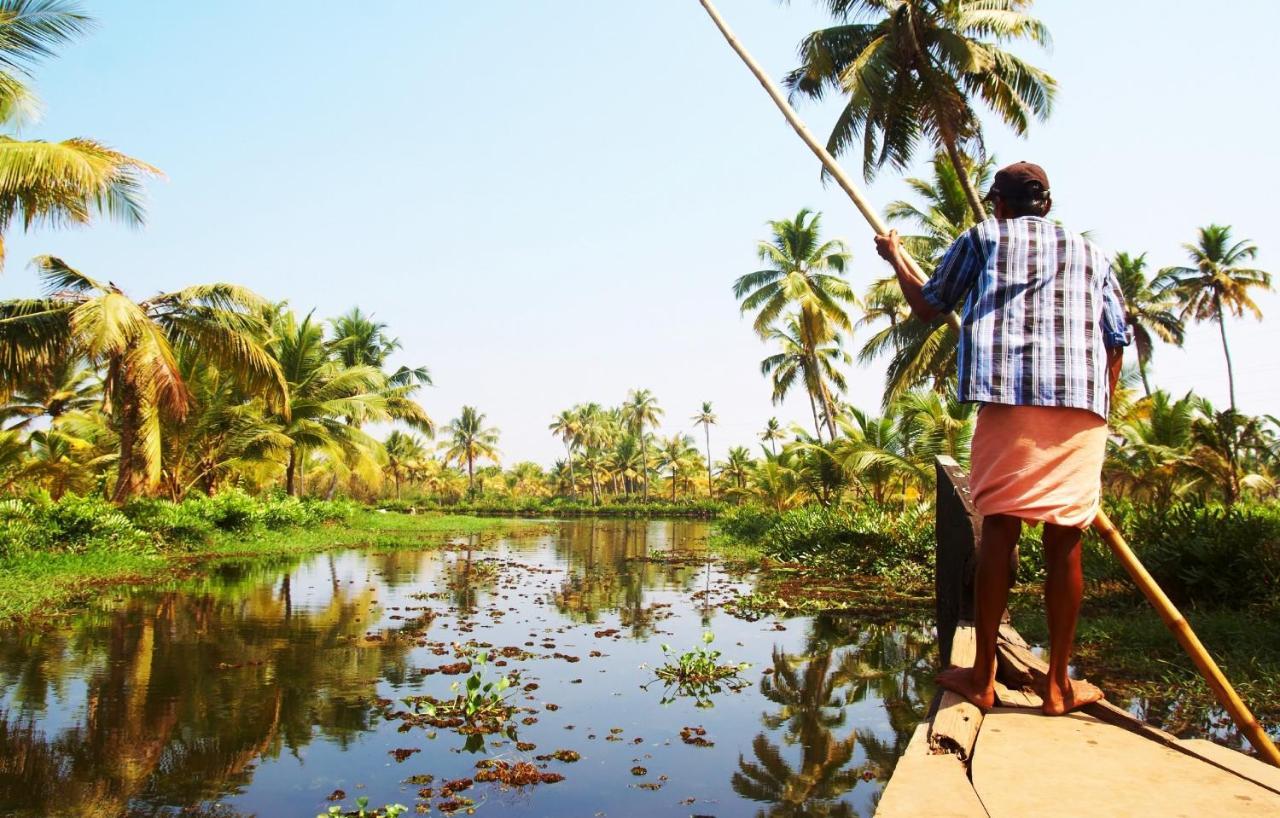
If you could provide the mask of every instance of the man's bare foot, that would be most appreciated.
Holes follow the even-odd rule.
[[[942,687],[964,697],[977,707],[985,711],[990,709],[994,706],[995,698],[994,686],[990,685],[983,685],[974,681],[973,674],[973,668],[965,667],[952,667],[938,674],[936,680]]]
[[[1102,700],[1105,696],[1100,689],[1084,680],[1069,680],[1069,684],[1066,690],[1061,689],[1056,682],[1049,680],[1046,687],[1042,709],[1044,714],[1052,716],[1062,715],[1079,709],[1089,704]]]

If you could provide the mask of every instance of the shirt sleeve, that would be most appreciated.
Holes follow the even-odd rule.
[[[976,227],[966,232],[952,244],[923,288],[922,296],[939,313],[948,313],[954,310],[971,288],[985,261],[979,249],[980,245],[974,234]]]
[[[1123,348],[1132,342],[1132,331],[1128,325],[1124,298],[1112,269],[1108,264],[1103,290],[1102,328],[1104,345],[1109,349]]]

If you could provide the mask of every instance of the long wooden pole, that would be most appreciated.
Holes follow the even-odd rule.
[[[1225,677],[1184,618],[1150,575],[1105,513],[1099,509],[1094,526],[1195,664],[1221,704],[1228,712],[1236,725],[1266,761],[1280,768],[1280,752]],[[814,137],[778,88],[733,33],[710,0],[698,0],[730,46],[738,55],[768,94],[787,121],[849,197],[866,220],[878,234],[888,234],[888,227],[863,196],[861,191],[826,148]],[[927,279],[916,261],[903,249],[902,256],[912,277],[922,284]],[[959,321],[954,312],[947,314],[948,323],[958,332]]]
[[[1185,619],[1142,564],[1104,511],[1099,510],[1094,522],[1094,528],[1108,545],[1194,663],[1212,690],[1219,703],[1228,711],[1237,727],[1248,739],[1263,759],[1280,768],[1280,752],[1249,709],[1241,699]]]

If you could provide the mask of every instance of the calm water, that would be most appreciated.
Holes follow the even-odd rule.
[[[0,815],[102,815],[315,816],[339,789],[348,808],[363,794],[374,804],[428,805],[439,816],[441,782],[475,775],[478,759],[528,760],[563,749],[581,754],[579,762],[534,761],[565,780],[521,789],[480,782],[459,794],[474,799],[476,815],[565,816],[867,816],[932,694],[932,638],[924,623],[872,624],[834,617],[746,620],[732,618],[719,605],[752,581],[701,560],[709,528],[703,522],[583,521],[551,524],[533,534],[485,542],[460,540],[444,551],[322,554],[299,561],[223,565],[212,576],[172,589],[107,594],[81,614],[56,626],[0,630]],[[456,676],[433,671],[476,642],[522,653],[486,670],[489,679],[518,670],[516,736],[487,736],[479,750],[456,732],[408,725],[393,716],[405,696],[431,694],[445,699]],[[682,652],[699,644],[703,629],[712,629],[724,661],[751,663],[743,690],[716,694],[706,709],[653,683],[663,642]],[[684,727],[702,727],[710,747],[682,742]],[[407,778],[434,775],[432,798]]]

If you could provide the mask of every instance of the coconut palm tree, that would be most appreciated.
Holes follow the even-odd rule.
[[[468,494],[474,494],[475,461],[481,457],[497,462],[499,455],[497,445],[499,438],[499,429],[484,426],[486,417],[474,407],[463,406],[459,417],[451,420],[444,430],[448,436],[444,458],[446,462],[455,462],[461,465],[466,464],[468,479]]]
[[[746,482],[754,465],[749,451],[746,447],[738,446],[729,449],[726,459],[717,464],[721,477],[729,479],[733,487],[739,489],[745,488]]]
[[[781,427],[780,423],[776,417],[772,417],[767,421],[765,429],[760,434],[760,439],[770,444],[772,453],[776,457],[777,454],[776,441],[785,439],[786,433]]]
[[[706,441],[706,456],[709,497],[714,498],[714,491],[712,471],[712,463],[709,439],[709,427],[717,423],[717,418],[713,411],[711,401],[703,401],[701,411],[691,418],[696,425],[703,425]]]
[[[841,346],[839,335],[832,343],[821,345],[811,354],[805,347],[798,318],[793,314],[785,319],[781,328],[776,326],[770,329],[767,338],[778,346],[780,351],[764,358],[760,363],[761,374],[771,379],[773,403],[780,404],[798,380],[805,385],[818,438],[822,437],[822,423],[814,396],[830,395],[834,392],[843,393],[846,388],[846,381],[836,364],[849,364],[850,358]],[[830,418],[824,403],[823,417]]]
[[[1111,262],[1112,270],[1125,300],[1127,324],[1132,331],[1137,354],[1138,367],[1145,395],[1152,395],[1146,371],[1152,355],[1154,343],[1153,336],[1158,337],[1165,342],[1181,346],[1185,336],[1184,325],[1174,311],[1176,302],[1169,291],[1156,291],[1145,275],[1146,253],[1134,256],[1119,251]]]
[[[682,434],[676,434],[661,441],[659,448],[659,457],[660,467],[669,469],[671,474],[672,502],[676,501],[679,476],[693,467],[693,457],[696,453],[693,440],[690,436]]]
[[[1196,445],[1190,457],[1191,470],[1200,477],[1199,483],[1204,493],[1221,492],[1224,504],[1230,508],[1240,499],[1245,489],[1271,490],[1275,483],[1258,470],[1248,468],[1257,463],[1257,455],[1269,452],[1269,441],[1263,418],[1246,416],[1233,409],[1218,412],[1206,398],[1196,398],[1196,415],[1192,427],[1192,438]]]
[[[894,200],[885,207],[885,217],[892,223],[911,226],[916,232],[902,237],[902,244],[924,269],[931,271],[956,239],[978,221],[967,201],[966,186],[981,190],[989,187],[995,168],[995,160],[993,156],[976,160],[966,156],[961,158],[962,175],[944,153],[936,153],[930,162],[932,178],[911,177],[903,180],[921,201],[917,204],[906,200]]]
[[[325,340],[323,327],[308,315],[300,322],[292,312],[283,312],[275,320],[269,349],[288,383],[288,410],[275,413],[273,418],[279,434],[288,441],[285,471],[286,492],[299,497],[305,490],[305,468],[308,456],[314,452],[323,452],[337,465],[350,468],[376,479],[378,458],[382,454],[379,443],[347,419],[357,417],[367,420],[390,420],[384,389],[386,379],[376,367],[366,365],[347,367],[337,360]]]
[[[621,411],[622,420],[631,427],[640,443],[641,449],[643,484],[643,499],[647,502],[649,495],[649,478],[647,454],[648,439],[645,433],[646,426],[656,426],[664,414],[664,410],[659,407],[656,397],[647,389],[633,389],[629,393]]]
[[[833,342],[841,331],[851,331],[852,325],[843,304],[855,302],[854,293],[842,276],[850,256],[841,241],[821,241],[821,215],[802,208],[794,219],[769,222],[772,238],[758,243],[758,256],[770,267],[739,277],[733,285],[743,313],[755,311],[753,326],[761,338],[767,338],[775,324],[788,309],[795,309],[797,316],[797,336],[809,373],[820,371],[818,348]],[[829,433],[835,435],[835,401],[822,380],[816,378],[807,383],[814,401],[823,408]]]
[[[762,503],[776,511],[784,511],[799,505],[805,496],[798,473],[787,462],[785,451],[783,456],[767,458],[753,469],[745,489],[734,493]]]
[[[162,481],[170,499],[178,503],[193,487],[200,486],[206,495],[213,495],[222,479],[231,474],[253,483],[275,482],[280,464],[289,451],[290,441],[282,432],[278,421],[266,413],[263,400],[245,394],[236,377],[205,364],[196,353],[185,351],[178,354],[179,369],[188,391],[189,409],[183,421],[164,424]]]
[[[979,100],[1018,135],[1025,135],[1032,117],[1043,120],[1049,115],[1057,83],[1051,76],[1001,47],[1022,39],[1047,47],[1051,39],[1043,23],[1025,12],[1029,0],[824,0],[837,25],[811,33],[800,45],[801,65],[787,75],[783,83],[795,94],[820,99],[833,90],[848,98],[827,143],[834,156],[861,141],[864,174],[869,179],[883,166],[906,168],[921,137],[946,154],[958,175],[968,204],[977,220],[986,216],[978,190],[964,171],[964,154],[983,153],[983,133],[974,101]]]
[[[1197,415],[1196,399],[1190,394],[1181,399],[1174,400],[1164,391],[1158,390],[1137,403],[1122,419],[1112,425],[1116,436],[1104,466],[1104,474],[1109,490],[1135,498],[1152,500],[1158,507],[1167,507],[1172,500],[1185,494],[1194,484],[1187,471],[1193,446],[1193,430]]]
[[[402,346],[399,340],[386,334],[387,324],[375,321],[357,307],[331,321],[331,338],[328,342],[337,360],[345,367],[370,366],[385,374],[388,357]],[[386,382],[383,391],[387,412],[393,419],[401,421],[431,438],[436,434],[434,422],[422,407],[412,397],[423,387],[433,384],[428,368],[402,366],[393,372],[385,375]],[[354,416],[347,421],[359,427],[366,419],[362,417]]]
[[[563,410],[556,416],[548,427],[551,432],[562,440],[565,446],[567,457],[566,461],[569,474],[570,497],[576,497],[576,477],[574,473],[574,450],[578,444],[582,430],[582,422],[580,413],[576,408]]]
[[[144,220],[141,192],[144,178],[161,175],[158,169],[88,138],[74,138],[59,142],[25,141],[0,133],[0,266],[4,260],[4,237],[15,222],[25,230],[38,226],[58,226],[87,223],[100,214],[136,226]],[[27,83],[33,66],[87,30],[93,22],[74,3],[63,0],[0,0],[0,124],[14,126],[35,118],[40,105]]]
[[[852,409],[847,417],[840,418],[843,435],[831,445],[831,457],[849,475],[856,478],[868,488],[877,503],[886,503],[890,498],[888,493],[895,481],[904,489],[912,482],[923,482],[927,480],[930,466],[923,464],[913,456],[910,429],[902,426],[893,415],[875,416],[857,409]]]
[[[415,466],[428,456],[422,440],[415,435],[394,429],[383,442],[383,447],[386,453],[387,461],[385,469],[392,477],[395,487],[395,500],[401,499],[401,482]]]
[[[286,405],[287,386],[280,367],[263,346],[266,329],[259,317],[265,302],[249,290],[230,284],[197,285],[135,302],[112,282],[98,282],[50,255],[33,261],[50,294],[44,298],[0,302],[0,384],[16,384],[32,371],[61,358],[82,358],[105,373],[103,386],[108,412],[119,436],[120,453],[113,499],[119,503],[139,494],[153,494],[161,481],[162,419],[183,420],[189,407],[189,394],[178,367],[177,353],[199,355],[207,364],[236,376],[245,390],[278,407]]]
[[[29,372],[0,409],[0,424],[15,420],[8,429],[24,429],[44,417],[54,422],[65,413],[89,410],[102,402],[102,382],[94,370],[86,366],[82,359],[60,356]]]
[[[1211,224],[1198,230],[1198,242],[1183,244],[1193,265],[1189,267],[1169,267],[1161,270],[1153,287],[1160,293],[1168,293],[1182,305],[1180,319],[1200,322],[1212,319],[1218,323],[1227,369],[1231,411],[1236,410],[1233,369],[1225,329],[1225,319],[1228,312],[1238,318],[1247,310],[1260,320],[1263,314],[1251,296],[1253,291],[1263,292],[1272,290],[1270,273],[1258,269],[1246,267],[1242,263],[1256,259],[1257,247],[1247,239],[1232,243],[1231,227]]]

